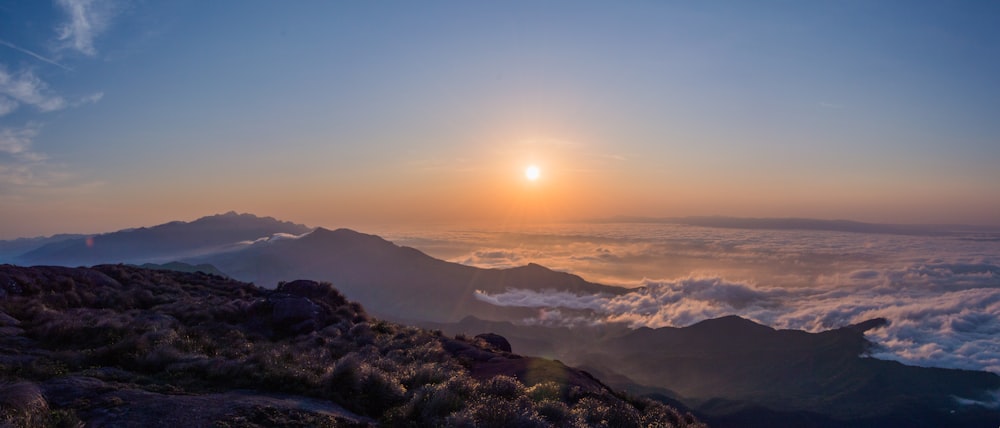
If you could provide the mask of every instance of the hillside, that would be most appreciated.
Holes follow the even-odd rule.
[[[125,263],[168,262],[204,254],[236,249],[248,242],[283,234],[299,235],[312,230],[306,226],[265,217],[230,212],[222,214],[204,217],[190,222],[176,221],[155,226],[124,230],[91,236],[54,240],[10,259],[18,264],[30,265],[86,266],[104,263]]]
[[[880,318],[815,334],[796,330],[777,330],[733,315],[682,327],[628,329],[624,325],[566,328],[551,328],[482,320],[471,317],[454,324],[422,324],[454,334],[488,330],[502,335],[524,353],[554,358],[594,373],[616,388],[682,402],[714,426],[827,427],[888,426],[912,427],[971,426],[992,427],[1000,418],[1000,409],[995,408],[996,391],[1000,390],[1000,376],[987,372],[910,366],[865,356],[873,344],[866,339],[863,332],[885,325],[888,321]]]
[[[503,339],[495,335],[446,337],[442,334],[374,319],[328,284],[297,280],[269,290],[214,275],[145,269],[123,265],[104,265],[91,268],[40,267],[28,268],[0,264],[0,424],[18,426],[250,426],[464,426],[468,427],[701,426],[690,416],[651,400],[631,398],[613,391],[589,374],[550,360],[512,354]]]
[[[405,322],[417,320],[457,321],[469,315],[498,320],[518,320],[532,315],[535,310],[494,306],[474,298],[477,290],[495,293],[511,288],[539,290],[550,289],[570,291],[582,294],[623,294],[624,289],[589,282],[576,275],[554,271],[536,264],[506,269],[484,269],[436,259],[414,248],[399,246],[380,237],[345,229],[316,229],[271,218],[231,212],[186,222],[177,221],[146,228],[131,229],[93,236],[31,241],[40,246],[32,247],[20,241],[3,241],[11,250],[32,248],[24,253],[6,259],[20,265],[84,266],[123,263],[178,270],[199,270],[220,274],[269,288],[288,278],[307,278],[334,283],[350,299],[363,302],[371,312],[386,319]]]
[[[607,293],[612,294],[623,293],[624,289],[592,283],[572,274],[553,271],[537,264],[507,269],[484,269],[436,259],[414,248],[399,246],[380,237],[346,229],[330,230],[320,228],[300,238],[258,244],[238,251],[190,259],[190,263],[208,263],[235,278],[268,287],[285,278],[302,277],[332,282],[352,300],[361,301],[373,312],[381,316],[401,320],[457,321],[469,314],[491,319],[521,319],[534,313],[534,309],[498,307],[475,299],[474,291],[501,292],[508,288],[565,290],[583,294]]]
[[[46,245],[62,241],[87,238],[87,235],[73,234],[58,234],[45,237],[22,238],[0,241],[0,263],[5,263],[13,260],[18,256]]]

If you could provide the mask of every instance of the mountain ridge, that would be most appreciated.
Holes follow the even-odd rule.
[[[505,269],[485,269],[437,259],[411,247],[400,246],[380,237],[343,228],[334,230],[318,228],[299,238],[259,244],[232,252],[183,260],[191,264],[208,263],[238,279],[259,284],[266,287],[290,276],[311,277],[335,283],[352,299],[365,302],[371,311],[398,321],[419,319],[456,321],[467,315],[474,314],[501,319],[522,319],[534,313],[533,309],[500,307],[480,301],[473,296],[476,291],[503,292],[510,288],[553,289],[582,293],[624,294],[626,289],[589,282],[576,275],[552,270],[537,264]]]
[[[231,211],[226,213],[202,217],[189,222],[174,221],[148,227],[142,227],[55,241],[41,246],[13,258],[13,262],[24,265],[49,264],[73,266],[106,263],[136,263],[177,261],[182,258],[192,256],[200,252],[222,251],[237,246],[246,241],[252,241],[278,234],[289,234],[298,235],[312,230],[304,225],[278,220],[272,217],[260,217],[250,214],[241,214]]]
[[[512,346],[526,353],[557,359],[598,374],[612,386],[638,394],[662,397],[665,402],[680,402],[712,426],[727,427],[759,426],[798,427],[912,426],[921,427],[952,426],[984,426],[1000,417],[998,408],[969,406],[956,398],[985,403],[995,400],[994,394],[1000,387],[1000,376],[989,372],[909,366],[893,361],[873,359],[867,356],[873,345],[863,333],[886,325],[889,321],[879,318],[816,333],[775,329],[738,316],[727,316],[680,327],[640,328],[632,330],[623,325],[560,327],[527,326],[468,317],[455,324],[420,324],[452,333],[488,330],[505,336]]]

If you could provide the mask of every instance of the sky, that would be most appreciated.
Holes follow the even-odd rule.
[[[322,226],[363,228],[375,224],[522,224],[626,215],[651,217],[701,215],[846,219],[886,223],[948,223],[1000,225],[1000,7],[996,2],[851,1],[565,2],[344,2],[56,0],[0,3],[0,239],[67,233],[97,233],[236,210]],[[524,177],[529,164],[541,171],[535,182]]]

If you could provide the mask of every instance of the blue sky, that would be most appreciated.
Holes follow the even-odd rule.
[[[621,215],[712,215],[843,218],[882,222],[1000,224],[1000,29],[1000,6],[990,2],[308,2],[239,2],[64,0],[0,3],[0,238],[68,232],[106,231],[233,210],[276,216],[315,225],[363,227],[370,223],[528,222]],[[525,184],[520,170],[537,163],[544,173],[538,183]]]

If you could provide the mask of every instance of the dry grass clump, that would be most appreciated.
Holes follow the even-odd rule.
[[[50,409],[47,401],[38,385],[30,382],[0,383],[0,427],[4,428],[11,427],[22,428],[37,427],[70,428],[82,427],[83,425],[71,411]]]
[[[37,426],[44,425],[49,409],[48,403],[37,385],[29,382],[20,382],[11,384],[0,385],[0,422],[12,426]]]
[[[370,318],[359,304],[350,302],[329,284],[295,280],[270,290],[207,274],[158,271],[118,265],[85,269],[0,267],[0,308],[24,331],[18,346],[35,346],[22,357],[0,360],[0,378],[41,382],[69,374],[113,373],[114,382],[155,390],[193,393],[242,389],[299,395],[330,400],[357,414],[373,418],[385,426],[408,427],[464,426],[475,427],[690,426],[698,423],[661,404],[545,382],[529,386],[511,375],[478,380],[469,375],[474,362],[510,356],[489,346],[482,338],[446,338],[439,333]],[[66,409],[51,409],[34,382],[6,383],[0,393],[0,422],[13,426],[52,426],[54,411],[70,424],[77,422]],[[330,421],[301,413],[276,412],[262,408],[221,420],[217,426],[324,426]]]

